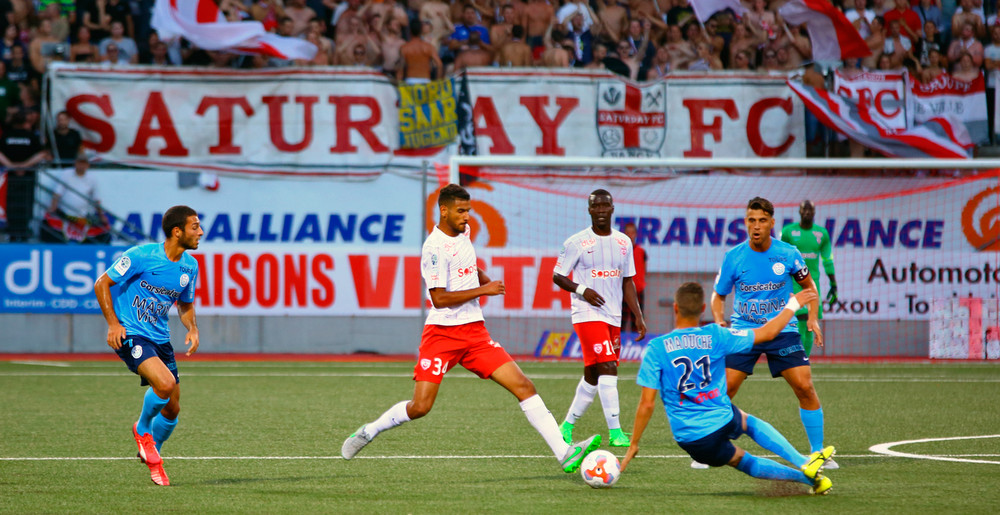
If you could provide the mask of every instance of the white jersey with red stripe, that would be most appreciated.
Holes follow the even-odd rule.
[[[480,287],[476,254],[470,238],[471,228],[467,225],[464,233],[454,237],[448,236],[436,225],[423,244],[421,260],[421,273],[430,297],[429,289],[442,288],[449,292],[468,290]],[[457,306],[441,308],[431,307],[424,325],[456,326],[484,320],[479,298],[477,297]]]
[[[572,280],[594,290],[605,299],[604,305],[597,307],[593,306],[580,295],[572,292],[572,323],[595,321],[602,321],[618,327],[621,323],[621,310],[623,298],[623,277],[633,277],[636,273],[632,254],[633,250],[631,240],[623,233],[613,229],[609,236],[599,236],[589,227],[566,239],[553,272],[568,277],[572,271]]]

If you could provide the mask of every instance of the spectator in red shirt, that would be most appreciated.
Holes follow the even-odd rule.
[[[922,22],[918,13],[910,7],[908,0],[895,0],[896,8],[887,12],[883,15],[884,20],[885,30],[887,30],[893,20],[901,20],[900,29],[900,33],[908,38],[913,46],[919,41],[922,28]]]
[[[636,239],[637,235],[636,225],[629,221],[624,228],[624,233],[631,239],[633,246],[633,256],[636,273],[632,279],[636,289],[639,306],[641,311],[645,312],[644,293],[646,285],[646,268],[648,257],[645,250],[639,246]],[[622,315],[622,323],[621,330],[635,332],[636,328],[635,324],[636,318],[629,308],[627,304],[623,302]]]

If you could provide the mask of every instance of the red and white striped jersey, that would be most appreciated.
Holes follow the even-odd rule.
[[[588,227],[567,239],[564,243],[554,270],[558,274],[569,277],[571,272],[574,281],[596,291],[606,300],[602,307],[594,307],[581,296],[575,293],[571,294],[572,322],[602,321],[617,326],[621,324],[621,312],[623,297],[623,277],[633,277],[636,273],[632,254],[633,250],[631,240],[623,233],[613,229],[609,236],[600,236],[593,232],[592,228]]]
[[[421,273],[430,297],[430,288],[442,288],[450,292],[474,289],[480,286],[476,254],[470,238],[471,229],[468,224],[464,233],[454,237],[448,236],[436,226],[423,244],[421,260]],[[460,305],[443,308],[431,307],[424,325],[456,326],[484,320],[479,297]]]

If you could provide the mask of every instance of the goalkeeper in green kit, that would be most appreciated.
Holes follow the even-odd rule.
[[[781,241],[792,244],[800,251],[809,270],[809,274],[814,277],[818,294],[820,290],[819,271],[820,259],[822,259],[823,267],[829,278],[830,288],[826,297],[826,302],[832,305],[837,300],[838,296],[833,259],[831,255],[831,241],[827,230],[823,227],[814,225],[815,209],[814,202],[805,199],[799,206],[800,222],[782,226]],[[808,312],[805,307],[795,313],[799,321],[798,328],[806,356],[810,356],[813,340],[813,335],[808,329],[806,323]],[[818,318],[822,319],[822,301],[819,305]],[[799,292],[801,288],[797,283],[793,282],[794,291]]]

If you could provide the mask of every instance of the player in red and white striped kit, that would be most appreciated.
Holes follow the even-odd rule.
[[[424,328],[414,371],[415,389],[412,399],[399,402],[383,413],[378,419],[362,426],[346,439],[342,447],[342,458],[351,459],[381,432],[426,415],[434,404],[443,376],[452,366],[459,364],[484,379],[492,379],[516,396],[527,419],[546,441],[565,472],[577,471],[585,455],[600,446],[601,434],[596,434],[577,444],[564,442],[557,423],[530,381],[500,344],[492,340],[485,327],[479,297],[486,295],[501,295],[506,292],[502,281],[492,281],[477,265],[475,250],[471,242],[469,222],[471,206],[469,193],[460,186],[451,183],[440,191],[438,201],[441,220],[423,244],[421,262],[422,273],[432,304]]]
[[[646,328],[633,279],[635,272],[631,240],[624,234],[612,228],[613,198],[607,190],[597,189],[588,198],[588,209],[592,222],[591,226],[573,235],[565,241],[555,268],[553,280],[562,289],[572,292],[572,322],[579,340],[584,360],[584,374],[577,386],[575,395],[561,428],[565,442],[571,441],[575,423],[593,402],[595,395],[599,395],[609,430],[609,446],[629,447],[629,436],[621,431],[619,400],[617,388],[617,372],[620,348],[621,311],[624,300],[635,315],[635,324],[639,341],[645,336]]]

